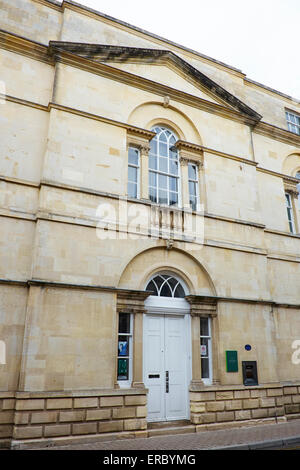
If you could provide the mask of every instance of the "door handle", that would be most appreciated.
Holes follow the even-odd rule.
[[[169,371],[166,371],[166,393],[169,393]]]

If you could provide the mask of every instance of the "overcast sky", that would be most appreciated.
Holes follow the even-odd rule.
[[[77,2],[141,28],[209,56],[241,70],[251,79],[289,95],[300,101],[300,0],[180,0],[126,0],[77,0]]]

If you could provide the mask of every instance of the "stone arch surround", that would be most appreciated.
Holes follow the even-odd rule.
[[[121,274],[118,286],[119,288],[144,290],[148,279],[153,275],[162,271],[169,271],[182,278],[188,287],[190,294],[216,296],[216,290],[212,281],[206,270],[192,255],[175,248],[168,250],[163,247],[156,247],[144,251],[138,254],[130,261]]]

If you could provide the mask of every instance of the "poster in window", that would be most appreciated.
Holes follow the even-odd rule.
[[[127,356],[129,355],[128,350],[128,341],[119,341],[118,344],[118,355],[121,356]]]
[[[127,380],[128,378],[128,359],[118,359],[118,380]]]
[[[201,345],[201,356],[207,356],[207,349],[206,345]]]

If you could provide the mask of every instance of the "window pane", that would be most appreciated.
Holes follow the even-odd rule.
[[[205,317],[201,318],[200,319],[200,336],[209,336],[209,331],[208,318],[203,318]]]
[[[168,159],[166,158],[160,157],[159,160],[159,170],[164,172],[167,173],[168,171]]]
[[[173,191],[177,192],[178,191],[177,182],[177,178],[169,177],[169,187],[170,191]]]
[[[174,291],[174,289],[178,283],[178,281],[174,278],[172,277],[167,280],[169,281],[167,281],[170,286],[172,291]]]
[[[150,187],[149,190],[149,197],[152,202],[158,202],[157,199],[157,192],[155,188]]]
[[[169,195],[169,204],[172,205],[177,205],[178,203],[178,194],[174,192],[170,192]]]
[[[164,204],[168,204],[168,195],[167,191],[161,190],[159,190],[159,203]]]
[[[201,356],[202,358],[210,356],[209,355],[209,339],[207,338],[201,338]]]
[[[152,172],[149,172],[149,186],[151,186],[156,187],[157,185],[157,174]]]
[[[166,283],[165,283],[161,290],[161,291],[160,295],[166,297],[172,297],[172,295],[169,285]]]
[[[159,275],[160,276],[156,276],[154,279],[155,284],[156,284],[158,288],[159,290],[164,281],[164,278],[163,277]]]
[[[179,298],[177,297],[181,298],[185,297],[185,293],[183,288],[179,283],[175,291],[174,296],[174,297]]]
[[[155,155],[156,155],[157,151],[157,139],[155,138],[150,141],[150,148],[149,153],[151,153]]]
[[[138,166],[139,164],[139,153],[138,149],[131,147],[129,147],[128,162],[130,163]]]
[[[166,137],[165,132],[161,132],[159,136],[159,140],[161,143],[165,143],[167,142],[167,138]]]
[[[130,333],[130,315],[126,313],[120,313],[119,316],[119,333]]]
[[[146,288],[147,291],[151,291],[152,293],[152,295],[156,295],[157,296],[158,294],[157,289],[153,281],[150,281],[150,284],[149,282]]]
[[[129,356],[129,337],[127,336],[120,336],[119,334],[118,341],[118,356]]]
[[[167,144],[160,142],[159,143],[159,155],[161,156],[165,156],[166,158],[168,154],[167,152],[167,148],[168,150]]]
[[[178,161],[176,160],[170,160],[169,162],[170,170],[170,174],[177,175],[178,175]]]
[[[157,157],[151,156],[150,154],[149,159],[149,168],[155,170],[157,170]]]
[[[209,359],[207,358],[201,358],[201,372],[202,378],[209,378]]]
[[[167,190],[168,188],[168,177],[164,175],[159,175],[159,185],[158,183],[159,189]]]
[[[169,149],[169,154],[171,159],[176,160],[178,159],[178,155],[177,150],[174,146],[171,146]]]
[[[137,198],[137,185],[136,183],[128,182],[128,197]]]
[[[176,140],[174,136],[172,134],[172,136],[169,141],[170,146],[173,146],[176,142]]]
[[[189,194],[192,196],[196,196],[196,183],[192,182],[189,182]]]
[[[196,180],[197,180],[197,174],[195,165],[189,164],[188,167],[188,173],[189,179]]]
[[[135,182],[137,182],[137,168],[129,166],[128,169],[128,181]]]
[[[190,208],[194,211],[198,210],[197,209],[197,198],[192,196],[190,196]]]
[[[129,380],[129,359],[119,358],[118,359],[118,380]]]

